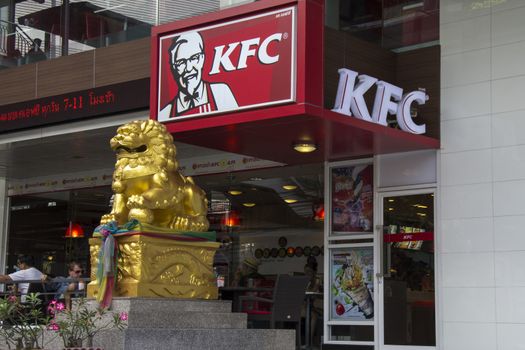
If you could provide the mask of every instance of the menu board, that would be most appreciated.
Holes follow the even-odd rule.
[[[369,232],[372,230],[373,218],[373,168],[371,164],[358,165],[332,168],[331,179],[332,203],[332,233]]]
[[[374,315],[373,286],[373,246],[368,247],[357,247],[333,250],[331,256],[331,273],[330,278],[331,282],[330,291],[331,319],[336,320],[355,321],[372,320]]]

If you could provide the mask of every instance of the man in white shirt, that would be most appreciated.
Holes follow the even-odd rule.
[[[20,270],[16,272],[12,273],[8,275],[0,275],[0,282],[14,282],[26,280],[41,280],[44,274],[37,269],[33,267],[33,259],[31,256],[23,255],[19,255],[17,259],[17,266]],[[21,301],[24,302],[29,288],[29,283],[18,283],[18,290],[21,295]]]

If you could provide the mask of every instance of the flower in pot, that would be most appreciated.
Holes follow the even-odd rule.
[[[0,299],[0,320],[3,324],[0,328],[0,339],[2,339],[9,349],[41,349],[45,346],[44,339],[44,330],[46,326],[50,321],[50,317],[45,313],[44,304],[39,293],[32,293],[27,295],[25,301],[21,302],[19,298],[13,295]]]
[[[127,313],[113,313],[103,309],[98,309],[90,308],[85,299],[80,298],[72,309],[66,309],[63,303],[54,301],[49,304],[48,311],[53,317],[48,325],[48,329],[56,331],[62,339],[65,348],[81,347],[84,343],[88,347],[92,347],[93,339],[97,333],[104,330],[117,329],[122,330],[126,325],[127,317]]]

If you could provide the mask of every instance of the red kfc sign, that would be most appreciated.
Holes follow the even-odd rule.
[[[157,121],[166,122],[207,115],[295,101],[296,6],[292,6],[226,22],[195,28],[190,31],[169,32],[159,36],[158,53]]]

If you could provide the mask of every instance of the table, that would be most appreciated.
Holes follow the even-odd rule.
[[[273,292],[274,288],[260,287],[220,287],[219,290],[220,298],[224,300],[224,294],[232,294],[232,308],[233,312],[241,312],[241,305],[239,305],[239,296],[247,292]]]
[[[318,292],[306,291],[305,294],[306,307],[305,318],[305,344],[304,348],[307,350],[311,349],[312,338],[311,325],[311,317],[312,305],[315,298],[322,298],[323,293]]]

